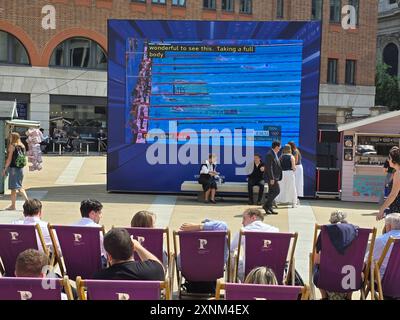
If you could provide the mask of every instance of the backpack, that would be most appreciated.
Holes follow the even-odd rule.
[[[17,154],[15,158],[15,163],[16,167],[21,168],[25,167],[27,163],[27,162],[24,150],[23,148],[16,146],[15,148],[15,152],[17,152]]]

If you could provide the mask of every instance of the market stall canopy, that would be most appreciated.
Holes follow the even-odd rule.
[[[39,121],[25,120],[19,119],[16,119],[12,120],[8,120],[6,121],[6,125],[10,127],[15,127],[32,128],[40,128],[40,123]]]
[[[381,121],[389,119],[400,116],[400,110],[396,111],[386,113],[356,121],[351,122],[343,124],[338,126],[338,130],[339,132],[351,130],[359,127],[368,125]]]
[[[3,120],[8,120],[18,117],[16,103],[16,101],[0,101],[0,119]]]

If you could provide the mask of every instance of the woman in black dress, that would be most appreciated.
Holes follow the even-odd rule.
[[[379,212],[377,216],[377,220],[383,219],[385,215],[385,210],[387,214],[394,213],[400,213],[400,149],[391,150],[389,154],[389,165],[396,171],[393,175],[393,182],[391,191],[388,197],[381,207]]]
[[[217,188],[217,184],[216,182],[219,174],[216,170],[216,156],[210,153],[209,159],[204,162],[201,166],[199,181],[200,185],[201,183],[205,194],[205,202],[208,202],[210,197],[210,202],[214,204],[216,203],[215,196]]]

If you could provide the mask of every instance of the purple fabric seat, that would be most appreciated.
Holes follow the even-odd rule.
[[[32,278],[10,278],[4,277],[0,279],[0,300],[61,300],[61,294],[63,285],[70,286],[64,282],[68,280],[64,279]],[[69,286],[66,291],[69,299],[71,299],[72,295]]]
[[[140,228],[136,227],[134,228],[125,228],[132,237],[140,242],[142,246],[148,250],[152,253],[162,262],[164,261],[164,235],[166,235],[166,242],[167,252],[169,255],[169,233],[168,228],[164,229],[158,228]],[[135,251],[134,256],[135,260],[141,260],[138,256]]]
[[[296,286],[273,285],[234,283],[228,283],[222,284],[218,283],[217,287],[217,291],[216,298],[219,299],[221,289],[225,289],[225,300],[298,300],[300,296],[302,300],[307,298],[307,291],[306,287]]]
[[[239,244],[241,244],[243,238],[245,247],[244,262],[245,267],[244,274],[244,278],[248,275],[250,271],[257,267],[261,267],[263,266],[271,268],[274,272],[280,285],[284,283],[284,272],[288,257],[289,257],[289,266],[288,270],[294,271],[293,258],[297,240],[297,233],[271,233],[255,231],[241,231],[239,240]],[[240,247],[239,245],[236,263],[236,272],[238,271],[240,255]],[[290,251],[290,246],[293,238],[293,244]],[[237,279],[237,272],[236,275],[235,279]]]
[[[364,272],[364,279],[368,278],[371,262],[371,253],[366,264],[366,268],[364,270],[364,258],[367,250],[372,253],[373,249],[373,245],[375,241],[376,229],[358,228],[358,235],[346,249],[344,254],[340,254],[332,244],[325,226],[316,226],[314,238],[316,240],[318,231],[321,230],[321,246],[320,263],[317,272],[318,276],[314,278],[315,286],[328,292],[349,293],[360,290],[363,298],[365,294],[364,288],[365,282],[362,276]],[[316,253],[316,241],[314,241],[314,246],[311,260]],[[351,274],[355,276],[350,280]],[[371,244],[369,247],[369,240],[371,240]]]
[[[177,268],[177,277],[179,294],[181,294],[181,290],[182,276],[188,281],[197,282],[212,282],[224,277],[225,265],[225,247],[229,248],[230,236],[230,231],[174,231],[174,246]],[[178,268],[178,260],[180,260],[180,268]],[[179,243],[179,252],[178,249],[178,241]]]
[[[34,249],[39,250],[38,245],[37,236],[42,244],[42,248],[46,255],[48,255],[48,251],[43,238],[40,227],[37,225],[28,225],[6,224],[0,224],[0,257],[3,264],[4,270],[1,270],[2,268],[0,263],[0,272],[5,272],[5,276],[10,277],[14,277],[14,273],[16,260],[19,254],[20,253],[28,249]]]
[[[227,239],[227,232],[213,231],[208,231],[188,232],[174,232],[174,238],[179,237],[179,242],[181,266],[181,273],[187,280],[196,281],[213,281],[223,277],[224,273],[224,250]]]
[[[80,300],[157,300],[161,300],[161,291],[165,288],[165,296],[168,301],[169,299],[169,287],[166,282],[156,281],[132,281],[110,280],[83,280],[78,276],[77,281],[78,296]]]
[[[90,278],[98,271],[101,270],[102,266],[100,242],[100,232],[102,232],[102,228],[94,227],[49,225],[49,231],[53,243],[53,247],[57,248],[56,253],[56,258],[63,275],[67,274],[71,279],[75,279],[78,276]],[[62,261],[64,261],[65,269]]]
[[[382,255],[377,264],[377,268],[375,268],[375,276],[378,281],[378,292],[380,298],[386,297],[395,298],[400,298],[400,239],[391,238],[386,245]],[[388,261],[383,277],[380,281],[380,276],[379,269],[388,251],[391,246],[393,246]]]

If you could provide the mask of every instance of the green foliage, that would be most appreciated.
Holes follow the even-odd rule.
[[[376,77],[375,81],[376,85],[376,90],[375,105],[385,106],[392,110],[400,110],[400,96],[399,81],[398,77],[392,76],[388,73],[389,66],[381,62],[377,64]]]

